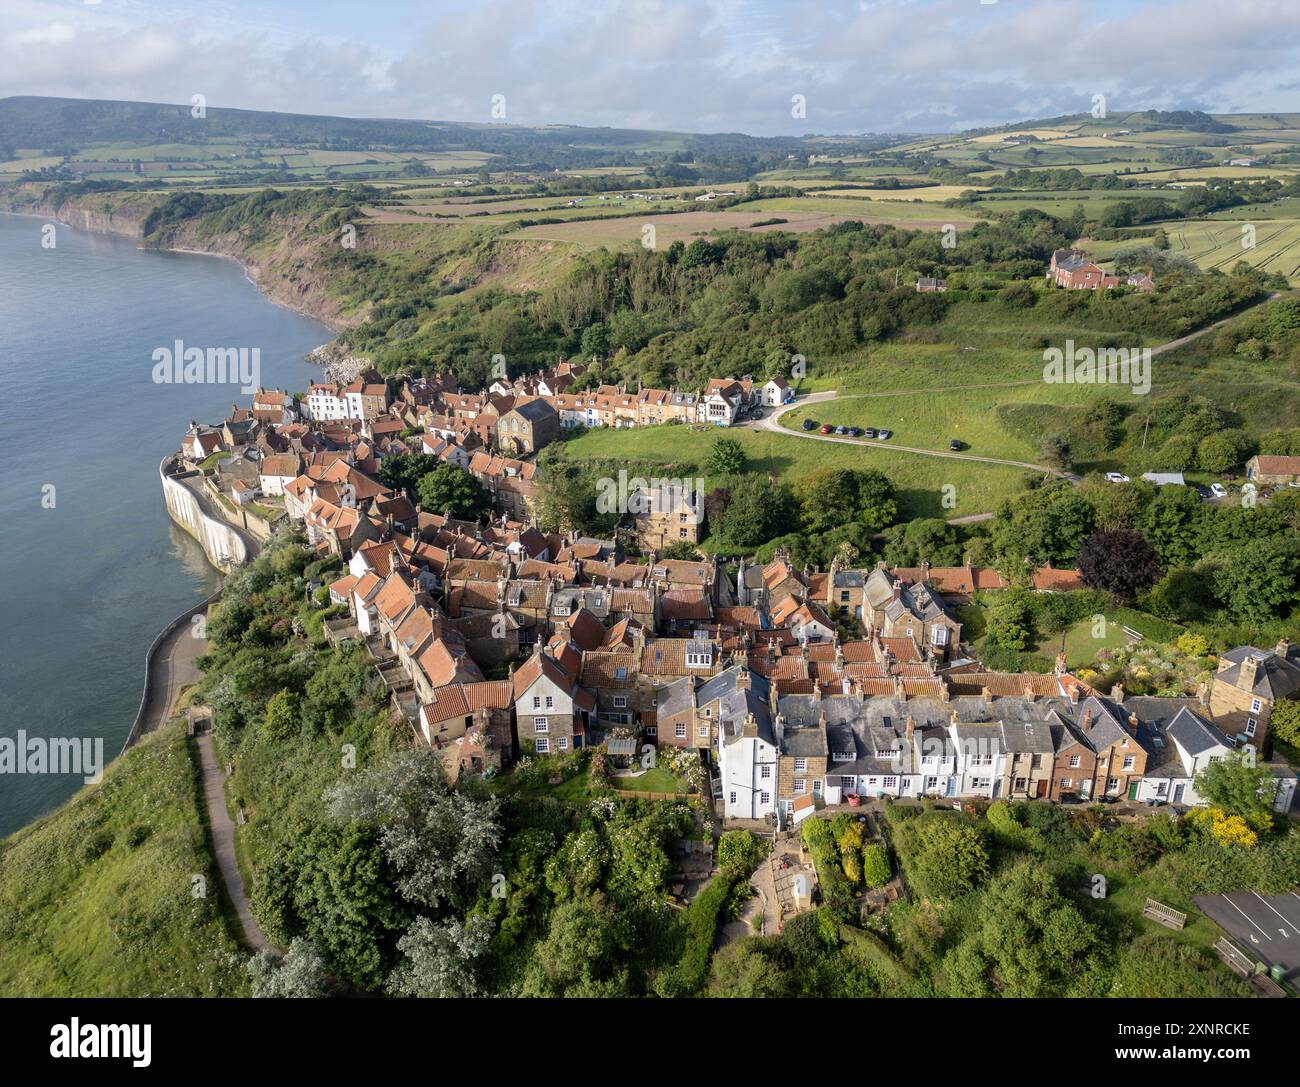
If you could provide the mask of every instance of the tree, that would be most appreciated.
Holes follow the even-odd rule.
[[[375,825],[385,857],[397,876],[397,887],[407,901],[426,908],[468,903],[496,869],[496,857],[502,834],[498,819],[498,801],[493,797],[478,797],[467,791],[450,789],[439,754],[424,747],[401,752],[326,791],[331,815],[340,820]]]
[[[1149,589],[1159,580],[1160,572],[1156,552],[1141,534],[1127,530],[1093,533],[1078,552],[1077,567],[1085,585],[1110,593],[1118,599],[1127,602]]]
[[[547,934],[536,946],[523,978],[520,994],[527,997],[583,997],[628,995],[627,967],[618,965],[626,934],[622,920],[599,894],[589,898],[574,898],[560,905],[552,912]]]
[[[1249,450],[1249,442],[1244,433],[1238,430],[1225,430],[1208,436],[1202,439],[1197,448],[1197,462],[1202,470],[1218,473],[1228,472],[1241,464]]]
[[[1171,485],[1159,488],[1154,498],[1138,520],[1137,529],[1154,547],[1162,566],[1166,568],[1191,565],[1200,555],[1200,543],[1208,512],[1195,490],[1190,487]]]
[[[915,881],[924,896],[941,899],[954,899],[973,890],[989,873],[989,860],[983,839],[976,828],[950,816],[928,820],[917,832],[919,851],[914,857]]]
[[[660,558],[671,560],[696,561],[701,557],[697,545],[685,540],[677,540],[669,544],[660,554]]]
[[[405,958],[389,978],[389,990],[396,995],[443,998],[477,996],[481,994],[475,963],[487,950],[491,942],[492,924],[483,914],[472,914],[463,922],[453,918],[437,923],[424,916],[419,917],[397,944]]]
[[[1089,504],[1075,494],[1069,484],[1062,483],[1045,486],[1022,497],[1004,502],[991,524],[993,545],[1005,569],[1018,572],[1027,563],[1036,567],[1049,562],[1058,565],[1067,565],[1073,561],[1080,546],[1093,529],[1093,511]]]
[[[1071,469],[1073,462],[1073,456],[1071,444],[1068,438],[1059,434],[1050,434],[1043,437],[1040,443],[1040,462],[1048,467],[1064,471]]]
[[[866,887],[872,889],[883,887],[892,877],[892,870],[887,849],[884,844],[877,842],[866,845],[862,850],[862,877]]]
[[[1240,816],[1252,825],[1267,825],[1270,820],[1277,784],[1267,766],[1241,753],[1211,763],[1196,776],[1195,783],[1196,791],[1207,803],[1231,816]]]
[[[1020,651],[1027,648],[1034,635],[1033,609],[1032,598],[1028,590],[1020,588],[1012,588],[996,594],[988,608],[987,630],[990,639],[1003,648]]]
[[[300,697],[297,692],[287,688],[283,688],[268,700],[263,726],[263,734],[272,739],[279,740],[287,739],[301,728],[300,707]]]
[[[945,968],[954,996],[988,995],[994,977],[1002,996],[1013,997],[1059,996],[1082,991],[1081,985],[1097,977],[1096,968],[1103,944],[1102,934],[1062,892],[1054,877],[1043,868],[1022,862],[992,880],[980,899],[972,932],[958,956],[945,959]]]
[[[746,879],[758,866],[770,851],[767,841],[746,830],[726,831],[719,840],[717,859],[720,869]]]
[[[1278,538],[1256,540],[1243,544],[1216,567],[1212,576],[1216,594],[1236,617],[1254,621],[1267,621],[1287,614],[1300,598],[1300,540]]]
[[[597,322],[588,326],[583,332],[580,343],[580,353],[583,358],[603,357],[609,352],[609,335],[605,323]]]
[[[418,479],[417,491],[422,508],[426,511],[441,514],[447,511],[453,516],[463,520],[476,520],[492,509],[491,496],[474,477],[454,464],[443,463]]]
[[[740,442],[733,438],[721,438],[712,443],[706,459],[706,471],[712,475],[734,475],[743,472],[746,461],[746,455]]]
[[[270,952],[262,951],[251,958],[245,967],[252,980],[252,993],[255,998],[317,998],[330,995],[334,986],[326,970],[325,960],[313,943],[306,939],[295,937],[283,959]]]
[[[1285,699],[1275,702],[1270,715],[1270,728],[1275,739],[1293,748],[1300,748],[1300,702]]]
[[[884,559],[890,566],[915,567],[927,562],[934,566],[955,566],[961,564],[963,556],[957,527],[946,521],[936,518],[918,518],[884,529]]]
[[[792,530],[794,519],[794,502],[789,487],[752,474],[740,477],[730,491],[730,499],[725,509],[715,521],[715,531],[728,545],[745,548],[755,547],[775,537],[783,535]]]
[[[394,490],[410,494],[414,493],[421,478],[440,463],[435,458],[426,454],[411,453],[385,457],[378,472],[378,480]]]
[[[897,520],[898,510],[895,490],[891,481],[879,471],[823,468],[813,473],[804,483],[802,490],[802,522],[805,533],[812,535],[827,532],[853,522],[860,524],[873,533],[884,528]]]

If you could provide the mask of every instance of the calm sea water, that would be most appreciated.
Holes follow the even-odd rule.
[[[327,327],[267,302],[234,262],[206,256],[139,251],[131,240],[57,228],[55,248],[41,248],[42,220],[0,215],[0,735],[103,737],[106,760],[118,753],[139,706],[145,650],[166,622],[215,589],[219,579],[192,538],[174,526],[166,514],[157,473],[159,458],[178,447],[190,419],[217,420],[233,402],[249,400],[236,386],[154,384],[152,352],[179,339],[196,347],[260,347],[263,384],[301,390],[317,372],[302,361],[303,354],[332,337]],[[66,800],[81,784],[80,777],[0,774],[0,837]],[[42,503],[53,486],[53,509]]]

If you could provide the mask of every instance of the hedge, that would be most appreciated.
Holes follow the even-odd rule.
[[[721,913],[738,878],[730,873],[722,873],[713,878],[687,908],[683,916],[686,929],[686,945],[681,957],[656,988],[665,996],[683,996],[698,993],[707,981],[713,947]]]
[[[862,848],[863,876],[867,888],[875,889],[884,886],[892,877],[892,868],[886,846],[882,843],[870,843]]]

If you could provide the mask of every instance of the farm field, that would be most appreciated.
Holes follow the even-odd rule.
[[[1300,218],[1264,220],[1255,226],[1255,244],[1253,248],[1243,248],[1244,230],[1248,224],[1243,221],[1207,220],[1172,223],[1167,226],[1170,251],[1188,256],[1204,268],[1228,271],[1239,261],[1286,275],[1293,284],[1300,283]]]

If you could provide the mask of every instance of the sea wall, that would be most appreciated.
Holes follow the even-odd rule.
[[[199,541],[211,563],[226,573],[248,560],[248,554],[244,540],[234,528],[225,522],[209,515],[204,511],[196,494],[170,471],[173,461],[169,456],[160,463],[160,476],[167,508],[171,518]]]

